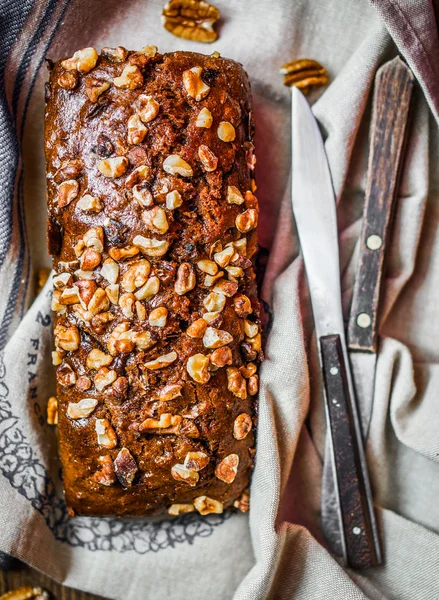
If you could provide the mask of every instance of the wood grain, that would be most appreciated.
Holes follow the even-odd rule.
[[[88,594],[61,585],[55,582],[47,576],[21,563],[17,563],[12,569],[5,571],[0,570],[0,596],[6,592],[25,585],[40,586],[47,590],[51,593],[51,597],[55,600],[106,600],[100,596]]]
[[[375,547],[372,524],[368,506],[366,489],[362,471],[352,409],[352,400],[350,396],[345,364],[339,334],[320,337],[320,344],[327,409],[333,447],[339,500],[343,530],[346,562],[351,568],[363,568],[377,565],[379,553]]]
[[[372,120],[370,134],[370,147],[361,239],[361,253],[354,288],[348,328],[348,345],[350,350],[373,352],[377,351],[378,314],[385,255],[389,243],[391,222],[395,197],[397,192],[408,127],[407,126],[414,82],[413,74],[405,63],[398,57],[380,67],[375,79]]]

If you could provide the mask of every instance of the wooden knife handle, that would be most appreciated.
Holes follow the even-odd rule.
[[[413,74],[405,63],[398,57],[380,67],[375,78],[369,157],[361,242],[361,253],[354,288],[348,328],[348,345],[350,350],[377,352],[377,318],[385,254],[389,239],[389,229],[395,197],[397,192],[400,170],[405,144],[409,111],[414,82]]]
[[[343,353],[339,334],[320,337],[320,344],[327,409],[334,453],[335,468],[345,547],[345,556],[348,565],[354,568],[364,568],[378,564],[379,551],[375,547],[374,539],[365,486],[359,455],[358,446],[361,441],[356,434],[352,409],[352,400],[350,396]]]

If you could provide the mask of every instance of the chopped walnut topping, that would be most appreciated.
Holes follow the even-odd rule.
[[[91,381],[89,377],[85,376],[80,376],[77,381],[76,384],[76,389],[77,389],[82,392],[88,390],[91,386]]]
[[[163,169],[168,173],[174,175],[178,174],[184,177],[193,177],[193,171],[191,166],[177,154],[174,154],[169,156],[164,160],[163,165]]]
[[[199,475],[196,471],[186,468],[185,466],[180,464],[175,464],[171,469],[171,473],[173,478],[178,481],[183,481],[191,486],[196,486],[199,479]]]
[[[194,270],[190,263],[185,262],[181,263],[178,269],[177,276],[174,287],[175,292],[179,295],[183,295],[195,288],[196,282],[196,278]]]
[[[76,304],[80,301],[78,290],[78,288],[74,286],[74,287],[70,288],[66,288],[62,291],[61,296],[59,300],[61,304],[65,305],[69,305]]]
[[[206,330],[207,326],[207,322],[202,318],[200,318],[191,323],[191,325],[187,328],[186,333],[189,336],[193,338],[202,338]]]
[[[101,50],[102,54],[111,60],[115,62],[121,62],[125,61],[128,56],[128,50],[121,46],[115,48],[105,47]]]
[[[244,271],[241,267],[229,266],[225,268],[225,269],[228,275],[230,281],[237,283],[238,283],[238,279],[244,275]]]
[[[209,456],[203,452],[199,451],[193,452],[188,452],[184,460],[184,465],[187,469],[198,472],[206,467],[210,460]]]
[[[94,382],[96,389],[100,392],[113,383],[117,378],[117,374],[115,370],[110,370],[105,367],[101,367],[94,378]]]
[[[91,212],[98,213],[103,209],[103,205],[99,198],[91,196],[90,194],[86,194],[80,198],[76,204],[77,208],[85,212]]]
[[[107,258],[104,262],[102,266],[99,274],[111,284],[115,284],[118,280],[119,274],[119,267],[117,263],[111,258]]]
[[[72,283],[72,277],[70,273],[63,273],[53,277],[53,284],[55,288],[60,289]]]
[[[157,394],[157,399],[161,401],[169,401],[178,397],[181,396],[182,385],[176,384],[169,384],[161,389]]]
[[[233,245],[237,251],[238,252],[243,256],[246,257],[247,249],[247,241],[246,237],[244,237],[233,242]]]
[[[152,337],[150,331],[143,331],[139,332],[132,332],[132,338],[136,346],[140,350],[145,350],[153,346],[156,342]],[[120,340],[126,334],[122,334],[119,339]]]
[[[241,512],[246,513],[248,512],[250,507],[249,502],[249,495],[248,491],[244,491],[238,499],[234,502],[233,506],[241,511]]]
[[[234,305],[236,313],[239,317],[244,318],[252,313],[252,308],[250,299],[244,295],[239,295],[234,298]]]
[[[115,432],[108,419],[104,418],[105,419],[96,419],[95,425],[95,429],[97,434],[98,445],[110,449],[117,447],[117,437]]]
[[[235,295],[238,290],[238,286],[236,283],[222,279],[222,280],[218,281],[213,289],[215,293],[220,293],[227,297],[231,297]]]
[[[210,374],[208,369],[209,363],[209,357],[199,353],[192,356],[188,359],[186,367],[189,374],[197,383],[204,384],[208,382],[210,378]]]
[[[100,80],[96,78],[88,78],[85,83],[85,88],[86,94],[92,103],[97,103],[99,96],[110,88],[110,82]]]
[[[245,204],[246,208],[250,208],[257,209],[258,207],[258,201],[256,197],[257,196],[254,196],[252,192],[248,190],[248,191],[245,192]]]
[[[259,380],[258,375],[252,375],[248,380],[248,394],[252,396],[257,394],[259,387]]]
[[[218,165],[218,159],[208,146],[204,145],[201,145],[198,150],[198,156],[204,167],[207,172],[211,172],[215,171]]]
[[[83,239],[81,239],[75,244],[74,249],[74,251],[76,256],[79,257],[81,256],[85,248],[86,247]]]
[[[103,333],[107,324],[116,319],[116,315],[108,311],[97,314],[92,319],[92,327],[96,333]],[[108,288],[107,286],[106,292]]]
[[[169,247],[169,243],[164,240],[160,240],[153,238],[148,238],[139,235],[134,238],[133,243],[136,246],[147,256],[159,257],[164,255],[167,251]]]
[[[81,320],[88,325],[89,325],[91,320],[92,320],[93,316],[89,311],[84,310],[80,304],[76,304],[72,306],[72,308],[76,316]]]
[[[153,96],[141,94],[138,98],[135,106],[137,113],[142,121],[145,123],[147,123],[155,119],[159,112],[160,107],[159,103],[155,100]]]
[[[94,398],[84,398],[77,403],[69,402],[67,409],[67,414],[70,418],[75,420],[89,417],[93,412],[98,404],[98,400]]]
[[[167,308],[162,306],[155,309],[151,311],[148,318],[149,324],[153,327],[165,327],[167,320],[168,312]]]
[[[144,182],[134,186],[132,190],[133,192],[133,197],[141,206],[148,207],[153,206],[154,202],[153,196],[149,188],[149,184]]]
[[[235,140],[236,134],[235,129],[231,123],[223,121],[219,124],[217,132],[218,136],[222,141],[227,142],[231,142]]]
[[[235,480],[238,469],[239,461],[239,456],[236,454],[230,454],[223,459],[216,467],[215,472],[216,477],[222,481],[229,484]]]
[[[151,429],[167,429],[175,426],[182,422],[182,417],[178,415],[174,415],[170,413],[164,413],[160,415],[159,420],[151,418],[145,419],[140,425],[138,430],[142,432]]]
[[[160,280],[155,276],[149,278],[145,284],[138,290],[134,294],[137,300],[142,300],[149,301],[158,293],[160,286]]]
[[[55,342],[56,346],[64,350],[69,351],[74,351],[79,348],[80,338],[79,331],[76,326],[72,326],[66,327],[62,325],[57,325],[54,330],[55,338]]]
[[[145,224],[149,230],[153,231],[154,233],[163,234],[167,232],[169,228],[166,212],[160,206],[155,206],[149,210],[144,211],[142,214],[142,219]]]
[[[200,101],[208,95],[210,91],[210,87],[201,79],[202,67],[197,66],[183,72],[183,84],[185,89],[189,96],[195,99],[195,101]]]
[[[232,364],[232,352],[229,347],[225,346],[217,349],[210,355],[210,360],[213,365],[219,368]]]
[[[200,496],[194,499],[194,505],[195,507],[201,515],[205,515],[213,513],[221,514],[223,511],[223,504],[220,502],[206,496]]]
[[[146,320],[146,309],[144,305],[140,301],[136,300],[135,304],[136,314],[138,320],[142,321]]]
[[[239,231],[244,233],[249,231],[253,229],[257,226],[258,222],[258,214],[256,209],[248,209],[237,216],[235,222],[236,226]]]
[[[59,366],[62,362],[62,357],[59,351],[52,351],[51,355],[52,357],[52,364],[55,366]]]
[[[127,158],[123,156],[118,156],[105,159],[99,161],[97,166],[102,175],[108,178],[116,178],[120,177],[125,174],[129,163]]]
[[[114,85],[119,88],[124,89],[128,89],[133,90],[138,88],[142,86],[143,82],[143,76],[139,68],[135,65],[128,65],[124,67],[121,76],[114,78]]]
[[[158,50],[157,46],[153,45],[147,45],[137,52],[140,54],[143,54],[149,57],[153,57],[157,55]]]
[[[183,200],[179,192],[175,190],[170,192],[169,192],[166,197],[166,206],[169,210],[173,210],[181,206],[183,202]]]
[[[211,113],[208,108],[204,107],[200,111],[197,116],[196,123],[195,123],[197,127],[208,128],[210,128],[212,124],[213,120],[212,114]]]
[[[79,185],[76,180],[72,179],[67,181],[62,182],[59,187],[58,198],[58,204],[59,208],[64,208],[70,204],[78,195],[79,191]]]
[[[101,312],[108,310],[110,303],[108,298],[105,292],[102,288],[98,288],[94,294],[88,306],[88,310],[93,316]]]
[[[142,122],[138,114],[136,114],[131,116],[128,120],[128,144],[136,145],[141,143],[144,139],[147,132],[147,129]]]
[[[58,423],[58,405],[57,398],[55,397],[51,397],[48,399],[47,408],[47,423],[50,425],[57,425]]]
[[[62,61],[61,65],[64,69],[69,70],[76,70],[83,73],[87,73],[94,68],[98,60],[98,54],[96,50],[92,47],[88,47],[82,49],[75,52],[71,58]]]
[[[80,261],[80,265],[82,270],[87,271],[93,271],[100,263],[102,258],[100,253],[95,251],[93,248],[88,248],[82,255]]]
[[[227,331],[216,329],[213,327],[207,327],[206,331],[203,338],[203,344],[206,348],[213,349],[219,348],[228,344],[233,341],[233,336],[229,333]]]
[[[116,475],[119,481],[124,489],[131,487],[138,470],[137,464],[135,460],[128,449],[124,447],[119,452],[114,462],[114,467]]]
[[[105,288],[105,292],[108,298],[113,305],[118,305],[119,303],[119,293],[120,289],[118,284],[110,284]]]
[[[246,381],[240,373],[238,368],[234,367],[227,367],[227,372],[228,390],[231,391],[234,395],[243,400],[247,399],[247,390]]]
[[[58,79],[58,84],[63,88],[68,90],[72,90],[78,85],[79,81],[78,71],[74,70],[75,71],[70,71],[62,73]]]
[[[244,378],[249,378],[256,373],[257,368],[255,364],[251,362],[245,366],[241,366],[239,369],[240,373],[242,374]]]
[[[218,273],[214,275],[206,275],[204,281],[204,286],[208,287],[212,287],[215,283],[217,281],[223,277],[224,275],[224,271],[218,271]]]
[[[118,352],[122,352],[120,347],[117,343],[121,335],[129,330],[130,326],[126,321],[125,323],[121,323],[115,327],[109,336],[107,342],[107,348],[112,356],[117,356]],[[130,347],[128,353],[134,349],[134,342],[130,341]]]
[[[146,180],[151,177],[151,169],[146,165],[140,165],[130,173],[130,175],[126,178],[125,182],[125,186],[129,189],[133,188],[137,185],[144,185]]]
[[[103,252],[104,238],[104,232],[102,227],[98,226],[90,229],[85,233],[83,237],[83,241],[86,247],[94,249],[97,252]]]
[[[99,456],[98,460],[101,466],[101,469],[95,472],[92,477],[93,481],[101,485],[109,486],[113,485],[116,481],[116,479],[113,462],[110,456],[106,455],[107,456]]]
[[[103,352],[97,348],[93,348],[88,354],[86,360],[86,366],[90,369],[94,369],[98,370],[102,367],[110,365],[113,360],[113,357]]]
[[[262,342],[261,335],[259,332],[257,335],[252,338],[247,338],[246,341],[254,351],[258,352],[260,351],[262,347]]]
[[[244,439],[252,429],[252,421],[251,416],[245,413],[242,413],[235,419],[233,429],[233,434],[235,439],[240,440]]]
[[[212,276],[216,275],[218,271],[218,267],[216,263],[214,261],[210,260],[201,260],[197,262],[197,267],[203,272],[208,274]]]
[[[182,514],[193,512],[195,511],[195,508],[193,504],[173,504],[168,507],[168,513],[173,516],[178,516]]]
[[[208,312],[222,312],[225,306],[226,302],[225,295],[221,292],[214,292],[209,293],[209,295],[204,298],[203,303]]]
[[[56,375],[58,383],[64,387],[70,387],[76,384],[76,374],[68,363],[62,363],[57,369]]]
[[[220,312],[216,311],[214,312],[208,312],[203,314],[202,317],[206,322],[212,326],[216,327],[221,325],[222,321],[222,316]]]
[[[128,292],[134,292],[138,288],[144,285],[148,278],[150,271],[151,267],[149,261],[145,259],[141,259],[132,263],[128,270],[124,274],[122,278],[121,283],[123,289]]]
[[[213,257],[215,261],[219,266],[223,268],[228,265],[232,257],[235,252],[235,249],[231,246],[227,247],[223,250],[214,254]]]
[[[234,186],[228,186],[227,191],[227,202],[230,204],[235,204],[240,205],[244,203],[244,198],[238,188]]]
[[[123,260],[127,258],[131,258],[139,254],[139,249],[135,246],[127,246],[123,248],[110,248],[108,252],[109,252],[110,257],[117,261]]]
[[[134,315],[133,311],[135,302],[135,296],[131,293],[123,293],[119,299],[119,305],[124,316],[129,319],[132,319]]]
[[[257,335],[259,331],[259,327],[257,323],[252,322],[245,318],[244,323],[244,331],[245,335],[249,338],[253,338]]]
[[[177,360],[177,354],[175,351],[171,351],[171,352],[165,355],[160,356],[153,360],[148,362],[144,363],[144,367],[151,370],[155,370],[167,367],[168,366]]]

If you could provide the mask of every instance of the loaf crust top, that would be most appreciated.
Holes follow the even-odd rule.
[[[257,369],[261,356],[259,312],[252,259],[255,253],[258,210],[254,181],[253,126],[248,78],[240,65],[228,59],[186,52],[160,54],[150,47],[138,52],[107,48],[99,55],[92,49],[85,49],[52,65],[46,93],[45,132],[48,204],[48,245],[54,264],[55,353],[59,415],[59,441],[67,503],[74,514],[133,516],[168,511],[173,514],[194,510],[207,514],[234,505],[244,510],[248,507],[246,492],[254,454],[255,396],[258,386]]]

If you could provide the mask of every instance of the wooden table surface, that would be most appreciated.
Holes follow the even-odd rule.
[[[21,586],[39,586],[49,591],[51,595],[51,600],[106,600],[99,596],[92,595],[77,591],[73,589],[62,586],[54,582],[48,577],[22,563],[17,562],[12,569],[5,571],[0,570],[0,596],[6,592],[17,588]]]

